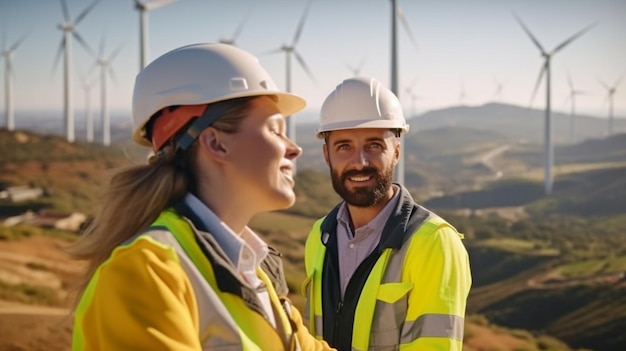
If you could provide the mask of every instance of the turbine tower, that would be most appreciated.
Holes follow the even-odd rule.
[[[92,50],[79,34],[76,31],[76,27],[97,4],[101,0],[96,0],[82,12],[72,21],[67,7],[66,0],[60,0],[64,18],[64,22],[59,23],[58,27],[63,33],[63,37],[55,61],[54,67],[64,49],[64,106],[66,137],[68,142],[74,142],[75,138],[75,134],[72,87],[72,38],[75,38],[84,49],[93,54]]]
[[[405,18],[397,4],[397,0],[391,0],[391,15],[391,79],[390,90],[397,96],[399,96],[398,67],[398,53],[397,30],[397,21],[399,18],[408,34],[414,46],[417,47],[416,41]],[[396,180],[399,184],[404,184],[405,180],[405,164],[404,141],[403,143],[404,136],[401,136],[399,161],[397,165]]]
[[[609,137],[612,136],[613,132],[614,114],[613,116],[614,106],[614,96],[617,91],[617,87],[619,86],[621,82],[625,75],[623,75],[617,79],[613,85],[611,86],[600,80],[600,83],[607,91],[606,99],[608,100],[609,104],[608,127],[607,132]]]
[[[291,56],[294,56],[302,68],[312,81],[317,84],[314,77],[303,58],[296,49],[296,46],[300,38],[307,16],[311,6],[311,1],[309,1],[301,18],[293,39],[290,45],[283,44],[280,48],[267,52],[270,54],[284,52],[286,57],[286,91],[291,93]],[[295,119],[291,118],[286,118],[287,128],[287,136],[295,142],[296,142],[296,136]],[[296,164],[294,160],[294,175],[296,171]]]
[[[570,102],[570,113],[569,136],[569,143],[571,144],[575,143],[576,139],[575,132],[575,127],[576,105],[576,96],[585,94],[583,91],[575,89],[573,82],[570,75],[567,71],[567,80],[569,89],[569,93],[566,100]]]
[[[539,50],[544,61],[534,88],[531,100],[533,99],[544,73],[546,76],[546,104],[544,124],[544,189],[547,195],[551,194],[553,185],[553,155],[552,132],[551,109],[551,87],[550,83],[551,71],[550,61],[552,57],[566,46],[592,28],[596,24],[592,24],[579,31],[557,46],[552,51],[547,52],[518,16],[514,14],[515,18],[525,32]]]
[[[148,11],[167,5],[177,0],[155,0],[151,1],[147,0],[135,0],[135,8],[139,11],[140,19],[140,71],[147,65],[148,61],[149,52],[148,41]]]
[[[100,44],[99,51],[95,64],[100,67],[101,100],[101,112],[102,144],[105,146],[109,146],[111,142],[111,135],[110,116],[107,101],[107,76],[110,75],[115,82],[115,75],[111,63],[119,53],[123,45],[121,45],[107,58],[104,53],[105,49],[105,41],[103,37]]]
[[[82,88],[84,93],[85,101],[84,109],[85,113],[86,131],[86,141],[90,143],[94,142],[94,127],[93,114],[91,102],[91,90],[95,85],[96,79],[89,81],[83,77],[81,80],[82,82]]]
[[[5,41],[4,34],[3,32],[2,45],[2,55],[5,60],[5,111],[6,125],[7,129],[11,131],[15,129],[15,123],[13,103],[13,80],[15,73],[12,64],[13,55],[16,50],[24,40],[25,36],[14,43],[7,49],[5,46]]]

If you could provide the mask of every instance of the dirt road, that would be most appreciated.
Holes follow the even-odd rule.
[[[80,270],[80,265],[70,259],[60,250],[61,246],[68,243],[60,239],[43,237],[33,237],[15,241],[0,241],[0,281],[9,286],[17,284],[30,287],[51,289],[56,292],[59,297],[59,301],[63,301],[66,294],[66,287],[71,285]],[[65,351],[71,349],[72,320],[68,309],[61,306],[39,306],[11,301],[11,289],[1,290],[4,297],[0,302],[0,351]]]

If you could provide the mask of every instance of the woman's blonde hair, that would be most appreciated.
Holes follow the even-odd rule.
[[[87,269],[75,288],[78,301],[92,276],[99,266],[106,261],[114,249],[151,225],[162,211],[183,198],[189,192],[195,192],[195,178],[192,172],[192,164],[196,150],[195,144],[186,151],[177,151],[171,142],[148,164],[128,167],[120,170],[113,175],[105,192],[99,209],[95,217],[87,226],[80,238],[67,249],[72,258],[88,261]],[[251,101],[259,97],[244,97],[216,103],[227,105],[226,113],[212,124],[212,127],[227,133],[236,133],[241,122],[251,109]]]

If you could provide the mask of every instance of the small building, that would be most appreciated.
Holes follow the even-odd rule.
[[[67,213],[44,210],[36,214],[30,211],[18,216],[9,217],[4,220],[3,225],[10,226],[22,223],[47,228],[52,228],[75,232],[79,232],[84,224],[87,220],[87,215],[77,212]]]
[[[3,199],[12,203],[22,202],[24,201],[36,199],[44,195],[43,189],[38,187],[18,186],[12,186],[14,187],[9,187],[2,191],[0,191],[0,199]]]

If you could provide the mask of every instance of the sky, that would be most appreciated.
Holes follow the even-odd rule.
[[[543,80],[531,105],[530,100],[543,60],[537,48],[512,15],[517,14],[546,50],[550,51],[578,31],[593,23],[598,24],[552,57],[552,110],[570,112],[568,71],[575,88],[585,93],[576,97],[577,113],[606,118],[608,114],[607,92],[600,81],[613,86],[626,72],[626,0],[397,0],[415,42],[402,24],[398,23],[399,97],[408,116],[461,104],[473,106],[495,101],[528,107],[545,108],[545,93]],[[292,61],[292,91],[309,101],[304,114],[314,119],[326,96],[343,80],[356,74],[348,66],[361,67],[359,75],[375,78],[390,86],[391,1],[387,0],[313,0],[296,48],[316,80],[310,78],[296,60]],[[149,61],[179,46],[200,42],[213,42],[233,36],[239,26],[245,22],[235,44],[255,55],[281,88],[285,89],[285,53],[267,54],[285,44],[290,44],[309,0],[178,0],[149,12]],[[17,127],[22,111],[45,110],[63,115],[63,59],[52,70],[63,33],[56,27],[64,19],[60,0],[0,0],[0,26],[4,50],[26,36],[13,54],[14,104]],[[107,102],[111,112],[130,116],[133,84],[139,69],[139,16],[132,0],[101,0],[77,26],[78,33],[96,53],[104,37],[104,56],[109,57],[114,51],[120,50],[111,63],[113,74],[108,76]],[[94,67],[95,59],[73,39],[73,102],[76,119],[85,106],[85,90],[80,77],[93,86],[90,93],[96,115],[100,108],[99,70]],[[626,118],[626,78],[618,87],[614,97],[615,115]],[[73,19],[91,4],[92,0],[67,0],[69,13]],[[0,116],[4,117],[5,87],[1,84]],[[4,82],[6,73],[1,69],[0,76]],[[502,87],[500,95],[495,94],[500,83]]]

